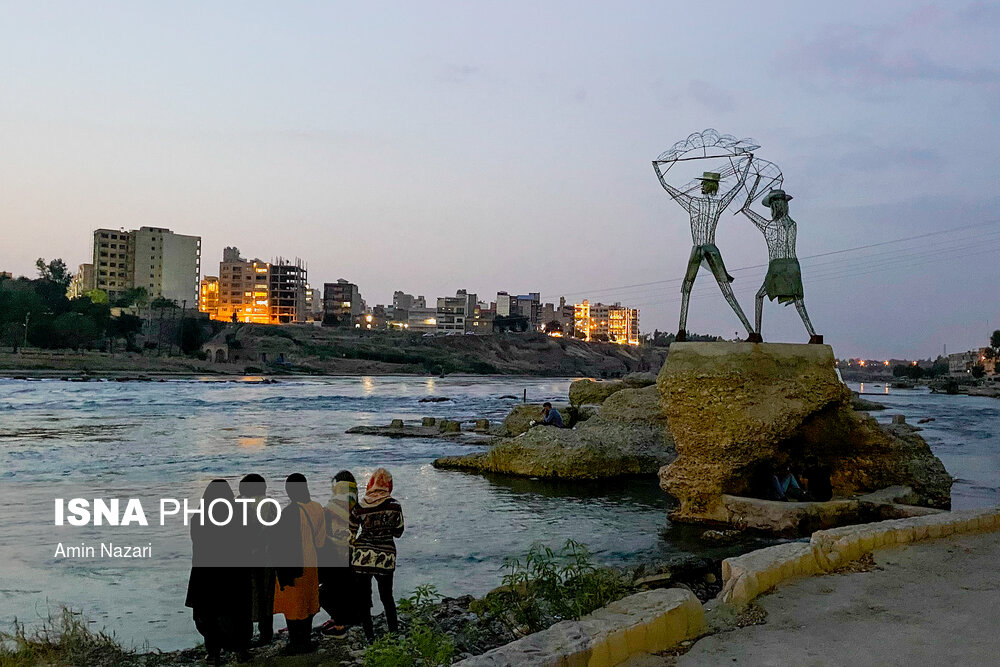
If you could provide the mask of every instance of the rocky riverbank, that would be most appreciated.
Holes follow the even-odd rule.
[[[229,324],[193,355],[161,355],[155,352],[114,352],[26,349],[17,354],[0,351],[0,376],[35,375],[48,377],[85,371],[93,375],[121,374],[226,375],[298,375],[489,374],[514,374],[557,377],[618,377],[631,373],[658,369],[666,354],[666,347],[632,346],[586,342],[572,338],[555,338],[535,333],[429,337],[403,332],[367,331],[299,325],[265,325]]]

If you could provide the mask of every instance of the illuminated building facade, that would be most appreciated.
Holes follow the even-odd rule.
[[[606,305],[598,303],[591,305],[587,299],[574,306],[574,327],[576,336],[587,341],[603,341],[621,344],[639,345],[639,310],[618,304]]]
[[[95,289],[95,280],[94,265],[90,263],[79,264],[77,273],[73,275],[67,293],[67,298],[72,299],[82,297],[89,291]]]
[[[199,311],[212,315],[217,313],[219,307],[220,293],[220,287],[219,278],[215,276],[207,276],[201,280],[199,288]]]
[[[303,263],[297,259],[293,262],[279,258],[269,263],[258,259],[248,260],[241,257],[238,248],[228,247],[224,250],[218,278],[208,276],[200,283],[203,299],[213,298],[201,304],[200,311],[209,313],[213,320],[265,324],[283,324],[307,321],[309,315],[307,271]]]

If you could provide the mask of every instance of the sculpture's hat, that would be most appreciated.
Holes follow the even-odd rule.
[[[782,199],[786,201],[790,200],[794,197],[786,194],[782,189],[772,189],[762,198],[762,204],[768,208],[773,200]]]
[[[706,181],[710,181],[718,183],[721,179],[721,174],[716,172],[704,172],[702,177],[696,177],[695,181],[696,180]]]

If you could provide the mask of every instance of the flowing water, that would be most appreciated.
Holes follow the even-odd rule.
[[[406,518],[406,532],[398,542],[397,597],[421,583],[434,583],[443,594],[482,594],[499,583],[503,557],[524,553],[535,540],[557,547],[570,537],[587,544],[601,563],[620,564],[692,554],[717,557],[723,550],[698,540],[698,528],[671,526],[666,519],[667,500],[652,479],[574,485],[434,470],[433,458],[477,451],[482,447],[436,439],[395,439],[344,434],[349,426],[386,424],[392,418],[413,420],[425,415],[462,419],[485,417],[500,421],[524,389],[532,402],[565,400],[570,380],[486,377],[365,378],[288,379],[276,384],[188,380],[147,383],[32,381],[0,380],[0,500],[6,510],[0,528],[0,624],[7,625],[15,616],[31,624],[61,605],[83,610],[88,618],[127,641],[168,650],[190,646],[200,641],[184,602],[191,551],[182,524],[159,527],[155,498],[197,498],[210,478],[225,477],[234,485],[243,474],[256,471],[267,478],[274,496],[281,497],[281,480],[292,471],[308,477],[315,500],[326,503],[331,475],[342,468],[351,469],[362,485],[375,466],[390,468]],[[995,433],[1000,403],[989,399],[902,392],[879,398],[893,408],[877,418],[901,411],[911,420],[934,415],[923,435],[959,481],[955,485],[956,508],[1000,503],[1000,444]],[[53,525],[54,498],[140,497],[153,525],[148,530],[117,526],[114,531]],[[54,557],[56,543],[96,542],[110,534],[120,543],[152,544],[153,558],[129,561]],[[419,403],[428,396],[448,396],[445,403]],[[736,548],[751,548],[755,542],[747,539]]]

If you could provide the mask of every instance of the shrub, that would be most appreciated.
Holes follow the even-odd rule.
[[[595,567],[586,546],[569,539],[558,552],[536,542],[523,559],[505,558],[502,586],[481,601],[477,601],[475,611],[497,620],[515,635],[523,635],[542,630],[558,621],[579,618],[626,595],[629,588],[623,576],[614,569]]]
[[[450,637],[440,629],[433,616],[433,611],[441,596],[433,585],[423,585],[417,587],[411,596],[399,600],[398,609],[400,614],[409,617],[408,631],[404,634],[390,634],[380,638],[371,644],[365,652],[364,667],[437,667],[441,665],[450,665],[455,652],[455,646]]]
[[[128,665],[137,663],[137,655],[134,650],[125,648],[112,636],[102,631],[92,632],[80,614],[64,607],[56,618],[50,615],[40,628],[30,634],[22,623],[14,620],[12,632],[0,632],[0,664],[13,666],[46,664],[51,665]]]

